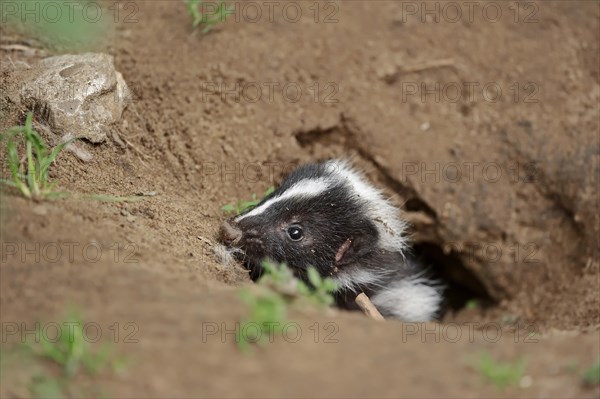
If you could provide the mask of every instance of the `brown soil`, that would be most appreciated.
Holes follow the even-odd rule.
[[[100,377],[110,397],[500,397],[598,397],[600,389],[581,385],[580,375],[600,354],[599,193],[600,5],[595,2],[543,2],[530,9],[522,6],[516,23],[512,3],[500,3],[503,15],[495,24],[483,17],[479,6],[471,22],[466,15],[453,24],[454,14],[440,14],[442,22],[421,21],[423,3],[415,2],[415,16],[396,1],[322,3],[316,24],[313,2],[300,2],[303,18],[295,24],[281,17],[282,2],[270,23],[266,5],[260,23],[231,19],[205,35],[193,30],[183,5],[174,1],[133,2],[136,22],[119,22],[114,41],[105,47],[134,93],[134,100],[114,130],[117,138],[101,145],[82,144],[95,158],[86,164],[64,151],[50,172],[61,188],[72,192],[123,195],[153,192],[157,194],[134,203],[102,203],[71,199],[36,204],[2,191],[2,261],[0,287],[3,353],[20,341],[24,327],[55,321],[72,304],[112,339],[114,322],[120,323],[117,350],[133,360],[125,374]],[[205,336],[207,326],[233,329],[247,311],[239,299],[238,287],[249,282],[246,271],[217,264],[209,248],[222,218],[221,205],[262,193],[296,163],[332,156],[349,156],[403,208],[414,225],[416,248],[451,285],[449,310],[440,324],[412,325],[395,322],[375,323],[356,313],[312,314],[298,311],[289,316],[300,323],[302,336],[296,343],[281,338],[248,354],[238,351],[232,335]],[[474,363],[484,351],[501,360],[526,359],[526,379],[503,391],[485,382]],[[27,397],[26,370],[3,366],[1,397]],[[34,63],[41,55],[2,50],[3,69],[18,61]],[[9,108],[1,128],[22,122],[22,112]],[[464,308],[465,301],[475,298],[486,308]],[[494,329],[481,329],[485,322],[502,327],[496,343]],[[18,334],[6,334],[11,322],[20,325]],[[464,81],[477,83],[474,92],[465,91]],[[423,95],[422,83],[439,94]],[[499,99],[490,101],[497,87],[503,91]],[[456,100],[455,82],[464,90]],[[332,11],[337,22],[324,23]],[[135,343],[124,338],[132,330]],[[263,96],[254,101],[259,86]],[[330,330],[335,343],[325,339]],[[231,90],[243,90],[239,99]]]

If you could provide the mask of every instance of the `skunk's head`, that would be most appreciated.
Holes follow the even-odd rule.
[[[358,264],[366,257],[381,249],[397,252],[404,250],[403,226],[395,214],[396,210],[359,174],[343,161],[334,160],[325,162],[300,166],[286,178],[278,189],[264,199],[254,208],[223,223],[220,240],[235,251],[251,270],[260,270],[260,264],[266,259],[287,264],[300,277],[304,277],[307,268],[312,265],[324,276],[334,276],[346,267]]]

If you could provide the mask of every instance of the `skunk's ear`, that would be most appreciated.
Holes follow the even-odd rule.
[[[371,224],[368,224],[358,229],[341,244],[336,255],[336,264],[342,265],[351,263],[362,256],[372,251],[376,245],[378,237],[378,233],[375,227]]]

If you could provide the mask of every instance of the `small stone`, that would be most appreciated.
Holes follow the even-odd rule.
[[[533,383],[533,380],[531,376],[527,375],[526,375],[522,377],[519,383],[519,386],[524,389],[531,387]]]
[[[62,136],[67,134],[86,139],[93,143],[99,143],[106,140],[110,125],[120,120],[124,109],[131,98],[130,92],[121,74],[115,70],[113,56],[96,52],[76,55],[64,55],[45,58],[28,70],[17,70],[10,80],[16,83],[8,92],[9,96],[26,109],[34,109],[45,110],[40,116],[52,131]]]
[[[91,162],[93,159],[93,155],[82,147],[80,142],[73,141],[66,146],[65,149],[71,152],[79,159],[84,162]],[[61,138],[61,143],[67,142],[75,137],[72,134],[68,133]]]
[[[420,129],[421,131],[425,131],[429,130],[431,126],[429,122],[425,122],[420,125]]]
[[[113,130],[112,133],[112,138],[116,145],[120,147],[121,148],[125,148],[127,147],[119,135],[119,134],[117,131]]]

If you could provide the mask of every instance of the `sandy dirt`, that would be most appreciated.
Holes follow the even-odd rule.
[[[443,2],[429,17],[420,1],[280,2],[271,21],[267,5],[257,2],[263,17],[253,23],[254,11],[239,1],[237,14],[206,35],[192,29],[189,16],[180,1],[121,2],[120,17],[100,49],[115,56],[115,64],[133,91],[133,100],[104,144],[79,143],[95,157],[87,164],[65,150],[51,169],[51,178],[69,192],[118,195],[157,194],[132,203],[108,203],[73,199],[34,203],[9,190],[1,192],[2,261],[0,271],[2,346],[5,359],[35,322],[55,323],[69,306],[76,306],[131,362],[123,374],[104,373],[97,380],[111,397],[599,397],[600,388],[581,385],[581,374],[600,357],[600,265],[599,261],[600,89],[600,5],[595,2],[481,2],[470,17],[465,6],[459,19]],[[334,156],[347,156],[397,203],[411,222],[417,252],[448,282],[448,308],[439,324],[377,323],[356,312],[334,311],[325,314],[295,309],[289,317],[295,331],[247,354],[237,348],[233,332],[248,311],[238,296],[240,287],[251,283],[244,269],[219,265],[210,251],[226,204],[261,194],[298,163]],[[526,360],[525,373],[517,384],[501,390],[484,379],[476,363],[483,352],[503,361]],[[29,397],[27,367],[2,366],[1,397]],[[18,62],[32,63],[61,51],[25,41],[38,50],[32,52],[2,48],[3,80]],[[1,129],[23,122],[24,111],[3,102]],[[3,43],[22,43],[26,38],[2,28]],[[2,152],[3,176],[8,169]]]

